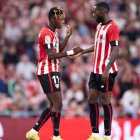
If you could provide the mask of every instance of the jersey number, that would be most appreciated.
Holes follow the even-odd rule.
[[[52,75],[52,78],[54,82],[56,88],[59,88],[59,84],[60,80],[59,77],[54,75],[53,77]]]

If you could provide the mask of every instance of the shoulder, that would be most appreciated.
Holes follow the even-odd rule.
[[[49,29],[49,28],[46,27],[45,29],[45,27],[41,29],[39,33],[39,37],[42,36],[47,36],[45,35],[51,36],[52,33],[51,32]]]
[[[110,28],[113,30],[115,29],[119,30],[118,26],[112,19],[111,24]]]
[[[117,25],[114,21],[111,21],[108,31],[108,33],[115,33],[119,34],[120,32],[120,31]]]

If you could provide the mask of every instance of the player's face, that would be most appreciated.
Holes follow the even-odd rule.
[[[61,15],[60,17],[59,15],[55,21],[55,26],[57,29],[61,29],[64,24],[65,19],[65,15]]]
[[[95,6],[93,9],[92,14],[95,19],[97,23],[102,23],[104,19],[103,15],[100,9],[99,9]]]

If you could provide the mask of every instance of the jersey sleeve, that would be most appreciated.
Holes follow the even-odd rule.
[[[118,27],[116,26],[118,25],[113,25],[109,28],[108,33],[109,41],[112,47],[113,46],[118,46],[119,44],[119,34],[120,32]]]
[[[52,40],[53,40],[52,36],[50,32],[44,32],[43,36],[42,37],[43,42],[43,46],[45,49],[49,49],[53,48],[53,45]]]

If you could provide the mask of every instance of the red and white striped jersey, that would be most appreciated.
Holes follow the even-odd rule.
[[[118,46],[119,35],[119,31],[118,27],[114,22],[114,21],[110,20],[107,24],[103,25],[101,23],[99,24],[98,25],[96,30],[95,39],[94,56],[93,59],[92,72],[96,73],[97,74],[102,74],[104,71],[109,61],[111,54],[112,50],[112,46]],[[118,71],[118,65],[116,61],[115,61],[112,66],[109,72],[109,73],[113,73],[117,71]]]
[[[59,72],[59,60],[57,59],[51,59],[51,61],[48,57],[47,52],[45,47],[47,47],[47,49],[51,49],[52,48],[54,52],[58,53],[59,51],[59,40],[57,32],[55,32],[51,31],[48,27],[45,27],[40,30],[38,41],[39,45],[39,57],[37,71],[37,75],[48,74],[46,73],[55,72]]]

